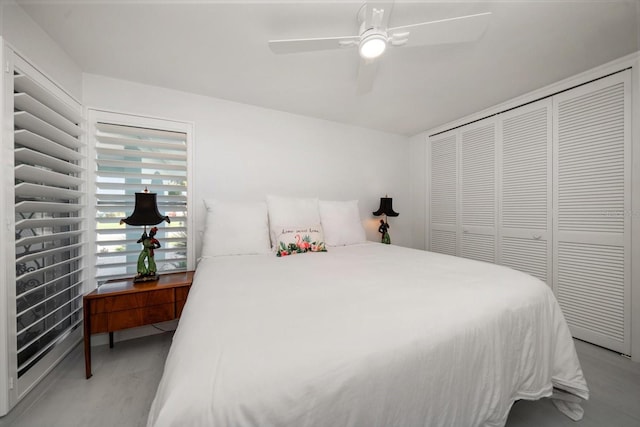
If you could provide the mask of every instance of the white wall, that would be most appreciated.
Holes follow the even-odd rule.
[[[46,33],[12,0],[1,0],[0,5],[0,34],[13,49],[25,59],[34,65],[69,94],[77,100],[82,100],[82,70],[50,36]]]
[[[193,192],[194,196],[196,228],[200,232],[204,227],[204,207],[201,199],[214,198],[245,200],[262,200],[266,194],[298,196],[317,196],[322,199],[339,200],[358,199],[368,238],[378,241],[377,220],[371,213],[379,206],[379,198],[387,194],[394,199],[394,209],[400,213],[399,217],[389,219],[393,244],[412,246],[413,205],[411,201],[409,162],[410,154],[408,137],[365,129],[198,95],[88,74],[84,74],[84,103],[87,107],[182,121],[193,122],[195,130],[194,147],[195,155]],[[197,238],[197,253],[200,253],[200,233]]]
[[[428,134],[424,132],[409,138],[410,159],[409,168],[411,180],[410,187],[411,210],[413,214],[412,233],[412,247],[419,249],[426,249],[427,236],[428,230],[426,224],[428,212],[427,198],[427,178],[426,173],[427,157],[427,140]]]

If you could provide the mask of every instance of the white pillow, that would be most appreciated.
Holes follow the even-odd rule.
[[[275,246],[276,242],[276,231],[273,227],[282,225],[291,226],[307,226],[311,224],[320,224],[320,217],[318,205],[318,198],[296,198],[267,195],[266,200],[268,208],[269,223],[271,228],[271,241]]]
[[[227,255],[264,254],[271,253],[271,247],[269,237],[267,206],[265,202],[234,202],[215,200],[204,200],[207,211],[205,234],[203,240],[202,257],[211,257]]]
[[[319,208],[322,226],[324,231],[325,241],[328,246],[344,246],[366,242],[366,234],[361,222],[357,200],[345,201],[321,201],[319,203]]]

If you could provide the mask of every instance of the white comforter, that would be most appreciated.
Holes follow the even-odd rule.
[[[323,426],[503,426],[511,406],[516,399],[535,399],[552,394],[553,386],[585,399],[588,391],[565,320],[549,287],[537,279],[504,267],[395,246],[371,243],[340,248],[330,248],[328,253],[310,253],[278,258],[274,255],[219,257],[202,260],[172,345],[148,421],[148,426]]]

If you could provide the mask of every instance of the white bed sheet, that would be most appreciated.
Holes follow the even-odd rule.
[[[274,254],[209,258],[201,261],[167,359],[164,372],[148,418],[148,427],[182,426],[503,426],[513,401],[551,396],[554,386],[586,400],[588,391],[566,323],[549,286],[530,276],[505,267],[396,246],[370,243],[278,258]]]

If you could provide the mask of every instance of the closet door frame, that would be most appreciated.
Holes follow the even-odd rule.
[[[572,88],[625,69],[631,69],[632,74],[631,83],[631,107],[633,120],[631,124],[632,165],[631,176],[631,229],[631,298],[631,359],[635,362],[640,362],[640,118],[640,84],[640,51],[625,56],[530,92],[513,98],[507,101],[446,123],[433,127],[425,132],[429,141],[434,137],[478,120],[507,111]],[[427,153],[426,178],[427,197],[425,202],[430,205],[431,183],[431,162]],[[429,215],[429,206],[426,223],[429,235],[431,222]],[[430,236],[428,236],[428,249],[431,242]]]
[[[635,362],[640,362],[640,119],[637,119],[640,115],[640,53],[635,55],[631,71],[631,112],[633,118],[631,124],[631,149],[632,153],[631,166],[631,222],[630,226],[631,242],[631,353],[631,359]]]

